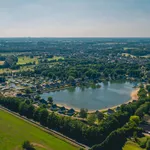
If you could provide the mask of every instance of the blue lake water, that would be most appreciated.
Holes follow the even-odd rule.
[[[79,87],[62,90],[48,93],[44,93],[40,96],[43,98],[47,100],[48,96],[52,96],[54,100],[54,103],[58,104],[62,104],[62,105],[80,109],[81,108],[86,108],[89,110],[96,110],[100,109],[107,108],[121,104],[122,104],[130,100],[131,99],[130,95],[131,93],[134,89],[132,84],[128,82],[117,82],[113,83],[107,82],[109,83],[99,83],[101,84],[101,88],[91,89],[93,88],[81,88]]]

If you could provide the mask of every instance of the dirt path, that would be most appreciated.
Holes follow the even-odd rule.
[[[41,144],[32,142],[31,144],[34,146],[41,147],[39,148],[44,148],[46,150],[53,150],[46,147]]]

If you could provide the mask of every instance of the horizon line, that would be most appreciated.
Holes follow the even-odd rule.
[[[58,37],[60,36],[56,37],[43,36],[39,37],[41,36],[11,36],[13,37],[9,36],[11,37],[0,37],[0,39],[3,38],[150,38],[150,36],[145,36],[147,37],[141,36],[142,37],[138,36],[132,36],[134,37],[130,36],[129,37],[125,36],[119,36],[121,37],[117,36],[113,36],[115,37],[112,36],[108,37],[110,36],[104,37],[98,36],[100,37],[96,36],[92,36],[84,37],[85,36],[82,37],[78,36],[80,37],[73,36],[75,37],[69,36],[62,36]]]

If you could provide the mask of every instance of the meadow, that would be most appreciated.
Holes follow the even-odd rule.
[[[25,57],[18,57],[18,62],[17,63],[18,65],[22,65],[35,62],[37,65],[38,63],[38,58],[36,57],[31,58],[29,57],[23,56]]]
[[[123,149],[124,150],[145,150],[147,149],[142,149],[138,144],[133,142],[129,140],[130,141],[127,141]]]
[[[30,124],[8,113],[0,109],[0,150],[22,150],[22,143],[26,140],[28,140],[35,145],[36,150],[76,150],[80,148],[75,147],[68,143],[49,134]]]

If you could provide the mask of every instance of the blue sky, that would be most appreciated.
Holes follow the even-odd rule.
[[[150,37],[150,0],[0,0],[0,37],[37,37]]]

